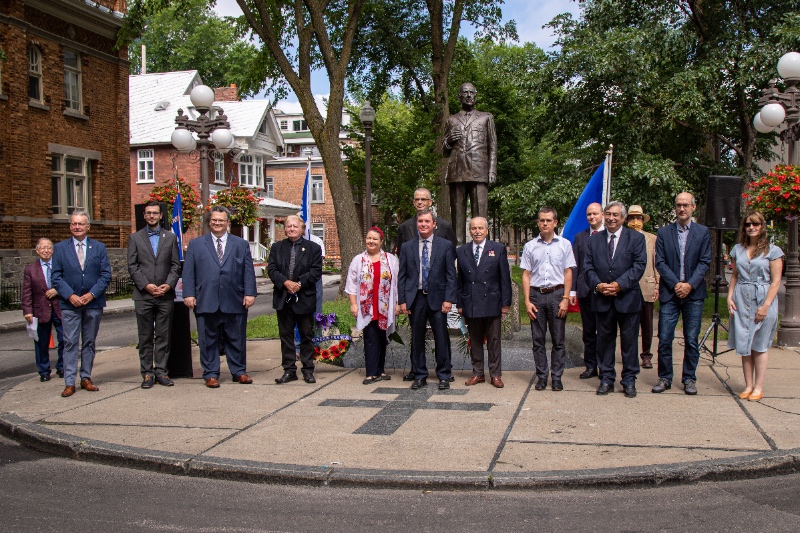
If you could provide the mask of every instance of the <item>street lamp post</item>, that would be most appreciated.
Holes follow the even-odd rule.
[[[213,143],[217,150],[224,152],[228,151],[233,145],[234,141],[227,118],[221,108],[216,108],[217,114],[213,117],[209,116],[214,100],[214,91],[206,85],[198,85],[190,92],[190,100],[199,114],[198,119],[191,119],[183,113],[183,109],[178,109],[175,121],[178,126],[173,132],[171,137],[172,143],[179,151],[185,152],[198,151],[201,168],[201,201],[204,209],[209,205],[209,174],[208,170],[209,154],[209,145]],[[204,215],[203,234],[206,231]],[[198,135],[196,140],[192,133]]]
[[[371,204],[371,169],[370,138],[371,128],[375,118],[375,109],[371,107],[369,101],[365,101],[364,105],[360,111],[359,116],[365,130],[365,215],[364,230],[365,234],[372,225]]]
[[[785,122],[786,127],[780,131],[779,136],[787,145],[788,149],[786,164],[793,165],[797,163],[796,142],[800,136],[800,90],[797,86],[800,81],[800,53],[790,52],[780,58],[777,68],[786,85],[785,91],[779,91],[776,86],[776,80],[771,80],[767,88],[762,90],[762,95],[758,101],[761,109],[754,119],[754,125],[757,131],[764,133],[773,132],[774,128]],[[786,292],[783,318],[778,331],[778,344],[788,346],[800,346],[800,280],[800,263],[798,259],[798,213],[789,216],[787,260],[786,264],[785,283]]]

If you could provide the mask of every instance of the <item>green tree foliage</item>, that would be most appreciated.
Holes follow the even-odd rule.
[[[211,87],[221,87],[236,84],[241,95],[254,95],[266,85],[265,59],[256,46],[249,41],[247,27],[230,17],[220,18],[213,11],[214,0],[183,0],[158,11],[147,14],[142,35],[129,45],[130,72],[138,75],[141,71],[141,46],[146,45],[147,72],[164,72],[188,70],[197,70],[205,83]]]

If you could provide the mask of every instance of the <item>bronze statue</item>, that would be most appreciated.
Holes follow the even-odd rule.
[[[448,158],[446,181],[449,185],[452,223],[459,244],[464,244],[466,236],[466,210],[467,194],[470,199],[472,216],[488,217],[488,185],[496,181],[497,144],[495,128],[492,114],[474,110],[477,92],[473,84],[464,82],[459,89],[459,100],[463,108],[458,113],[449,117],[447,121],[443,138],[443,155]]]

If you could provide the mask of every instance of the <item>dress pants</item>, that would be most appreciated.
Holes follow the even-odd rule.
[[[246,373],[246,336],[247,310],[242,313],[224,313],[220,312],[208,313],[196,313],[196,319],[200,352],[200,360],[203,371],[203,379],[219,378],[220,372],[220,345],[223,345],[229,370],[234,378]]]
[[[103,312],[103,308],[88,308],[83,306],[75,308],[67,309],[62,306],[62,320],[64,347],[63,358],[65,386],[76,386],[78,373],[80,371],[80,380],[91,378],[93,364],[95,353],[95,342]],[[80,354],[80,369],[78,369],[79,352]]]
[[[608,312],[596,312],[597,320],[597,350],[601,382],[611,384],[616,381],[615,360],[617,328],[619,328],[623,368],[620,382],[623,387],[635,385],[637,375],[640,371],[638,352],[638,337],[640,312],[621,313],[612,305]]]
[[[642,344],[641,356],[652,356],[651,350],[653,335],[653,327],[654,303],[643,301],[640,317]]]
[[[295,375],[297,370],[295,346],[295,326],[299,331],[301,340],[299,352],[302,365],[302,371],[304,375],[312,374],[314,370],[314,348],[313,339],[314,312],[299,314],[294,311],[292,302],[286,302],[281,310],[276,311],[278,321],[279,333],[281,341],[282,365],[284,371]]]
[[[564,291],[557,290],[547,294],[542,294],[538,291],[530,290],[530,302],[537,308],[536,319],[530,322],[533,345],[533,356],[535,364],[537,378],[547,380],[548,374],[552,373],[552,379],[561,379],[566,363],[565,335],[566,317],[560,319],[557,315]],[[549,328],[552,344],[551,360],[549,368],[545,342],[545,335]]]
[[[386,330],[380,329],[378,320],[372,320],[363,330],[364,347],[365,357],[365,370],[366,376],[379,376],[385,372],[385,366],[386,352],[388,341]]]
[[[484,376],[484,351],[483,342],[485,338],[488,355],[488,364],[490,377],[501,377],[502,373],[501,366],[501,315],[492,317],[481,317],[465,318],[468,327],[470,342],[470,353],[473,370],[473,375]]]
[[[596,314],[592,309],[592,297],[590,296],[578,299],[582,324],[582,338],[584,349],[583,356],[586,369],[595,372],[598,368],[597,351]]]
[[[167,376],[167,364],[170,352],[170,340],[174,302],[173,298],[156,298],[158,299],[134,300],[137,321],[140,364],[140,370],[142,377],[148,376]]]
[[[37,327],[38,341],[34,343],[35,351],[35,358],[37,371],[41,376],[50,375],[51,371],[49,348],[50,339],[53,326],[55,326],[58,343],[58,358],[56,364],[56,370],[63,371],[63,357],[64,347],[62,322],[54,311],[51,316],[51,320],[47,322],[39,322]]]
[[[425,380],[429,374],[426,365],[425,347],[426,325],[430,323],[434,338],[436,365],[436,373],[439,380],[449,380],[451,376],[451,356],[450,341],[447,326],[447,315],[439,309],[434,310],[429,307],[427,294],[420,290],[415,297],[411,307],[410,321],[412,332],[412,343],[411,357],[412,371],[416,380]]]

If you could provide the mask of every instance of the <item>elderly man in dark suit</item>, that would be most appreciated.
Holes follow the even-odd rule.
[[[585,273],[588,285],[594,290],[593,309],[597,315],[597,347],[601,384],[597,390],[597,395],[605,395],[614,391],[615,373],[615,355],[617,327],[620,333],[623,368],[620,381],[626,397],[632,398],[636,396],[636,378],[640,370],[638,354],[638,337],[642,296],[639,282],[645,270],[647,259],[645,237],[640,233],[622,226],[628,214],[621,202],[610,202],[604,209],[605,229],[589,239],[584,264]]]
[[[468,326],[470,342],[470,353],[473,369],[473,376],[464,384],[470,386],[485,382],[483,345],[485,338],[488,355],[488,362],[491,384],[497,388],[503,388],[501,364],[501,322],[509,312],[512,300],[510,270],[504,245],[487,239],[488,231],[487,220],[482,217],[473,217],[470,222],[470,231],[472,242],[459,247],[456,254],[458,266],[457,273],[457,304],[458,312],[463,315]]]
[[[712,256],[709,232],[706,227],[691,220],[695,206],[694,196],[686,191],[676,196],[675,205],[677,221],[659,229],[656,238],[656,268],[660,274],[659,295],[660,304],[658,338],[658,382],[652,389],[652,393],[660,393],[671,388],[673,373],[672,346],[679,314],[683,318],[684,352],[682,379],[685,394],[696,395],[696,370],[699,360],[699,341],[704,301],[707,296],[705,276],[710,267]]]
[[[35,343],[35,359],[40,381],[45,382],[51,380],[51,370],[49,352],[49,344],[53,327],[55,327],[58,343],[58,358],[56,364],[56,372],[59,377],[63,377],[63,333],[60,308],[58,300],[58,293],[52,286],[52,266],[53,244],[48,238],[40,238],[35,249],[39,259],[25,267],[21,297],[21,307],[26,321],[30,324],[36,317],[38,339]]]
[[[425,340],[426,326],[429,322],[434,335],[437,376],[440,390],[448,389],[451,376],[451,365],[450,342],[447,327],[447,314],[457,300],[457,287],[454,249],[450,241],[434,235],[434,216],[428,209],[419,212],[417,217],[418,239],[405,242],[400,251],[400,266],[398,278],[398,302],[403,313],[410,314],[412,337],[411,364],[415,379],[410,388],[417,389],[426,386],[428,373],[425,354]]]
[[[170,338],[175,294],[174,290],[180,275],[180,265],[176,235],[161,227],[162,215],[160,202],[150,201],[144,206],[144,216],[147,226],[130,236],[127,256],[129,272],[134,283],[133,297],[136,313],[139,337],[140,370],[143,379],[141,387],[149,390],[155,382],[167,387],[174,384],[167,374],[167,363],[170,351]]]
[[[183,290],[184,304],[195,312],[200,350],[200,359],[206,386],[210,388],[218,388],[220,371],[220,334],[224,333],[225,352],[228,366],[234,382],[249,385],[253,380],[246,374],[246,335],[247,311],[253,304],[257,295],[254,269],[249,245],[245,240],[228,233],[230,214],[223,206],[213,206],[210,216],[210,232],[191,241],[186,254],[183,272]]]
[[[583,354],[585,369],[579,376],[581,380],[599,376],[598,368],[596,315],[592,308],[592,302],[593,290],[588,285],[583,267],[583,260],[585,256],[589,238],[604,229],[602,206],[598,203],[593,203],[587,206],[586,216],[590,227],[574,236],[573,251],[577,267],[573,270],[573,277],[575,290],[571,292],[571,304],[576,303],[572,298],[576,298],[579,305],[582,324],[582,337],[584,348]]]
[[[322,274],[322,255],[320,246],[312,241],[303,237],[305,230],[305,223],[300,217],[292,215],[286,218],[285,227],[287,238],[272,245],[268,260],[268,274],[273,283],[273,308],[276,310],[281,344],[283,375],[274,381],[279,384],[284,384],[298,379],[294,339],[296,326],[300,333],[300,356],[305,383],[317,383],[314,374],[314,348],[312,338],[316,305],[316,285]]]
[[[105,291],[111,279],[110,261],[104,244],[88,237],[90,226],[88,214],[82,210],[74,210],[70,218],[70,229],[72,237],[55,245],[53,255],[52,287],[59,293],[64,335],[64,371],[65,387],[61,397],[71,397],[76,391],[76,382],[78,374],[78,356],[80,351],[80,388],[91,392],[100,390],[92,381],[91,376],[95,352],[95,342],[106,301]]]
[[[401,223],[398,227],[397,238],[395,246],[395,253],[399,255],[400,248],[404,242],[417,239],[418,232],[417,227],[417,217],[416,215]],[[453,244],[454,248],[458,245],[452,225],[444,218],[434,217],[434,235],[447,239]],[[424,209],[431,209],[433,204],[431,192],[425,188],[420,188],[414,191],[413,201],[415,209],[419,212]]]

